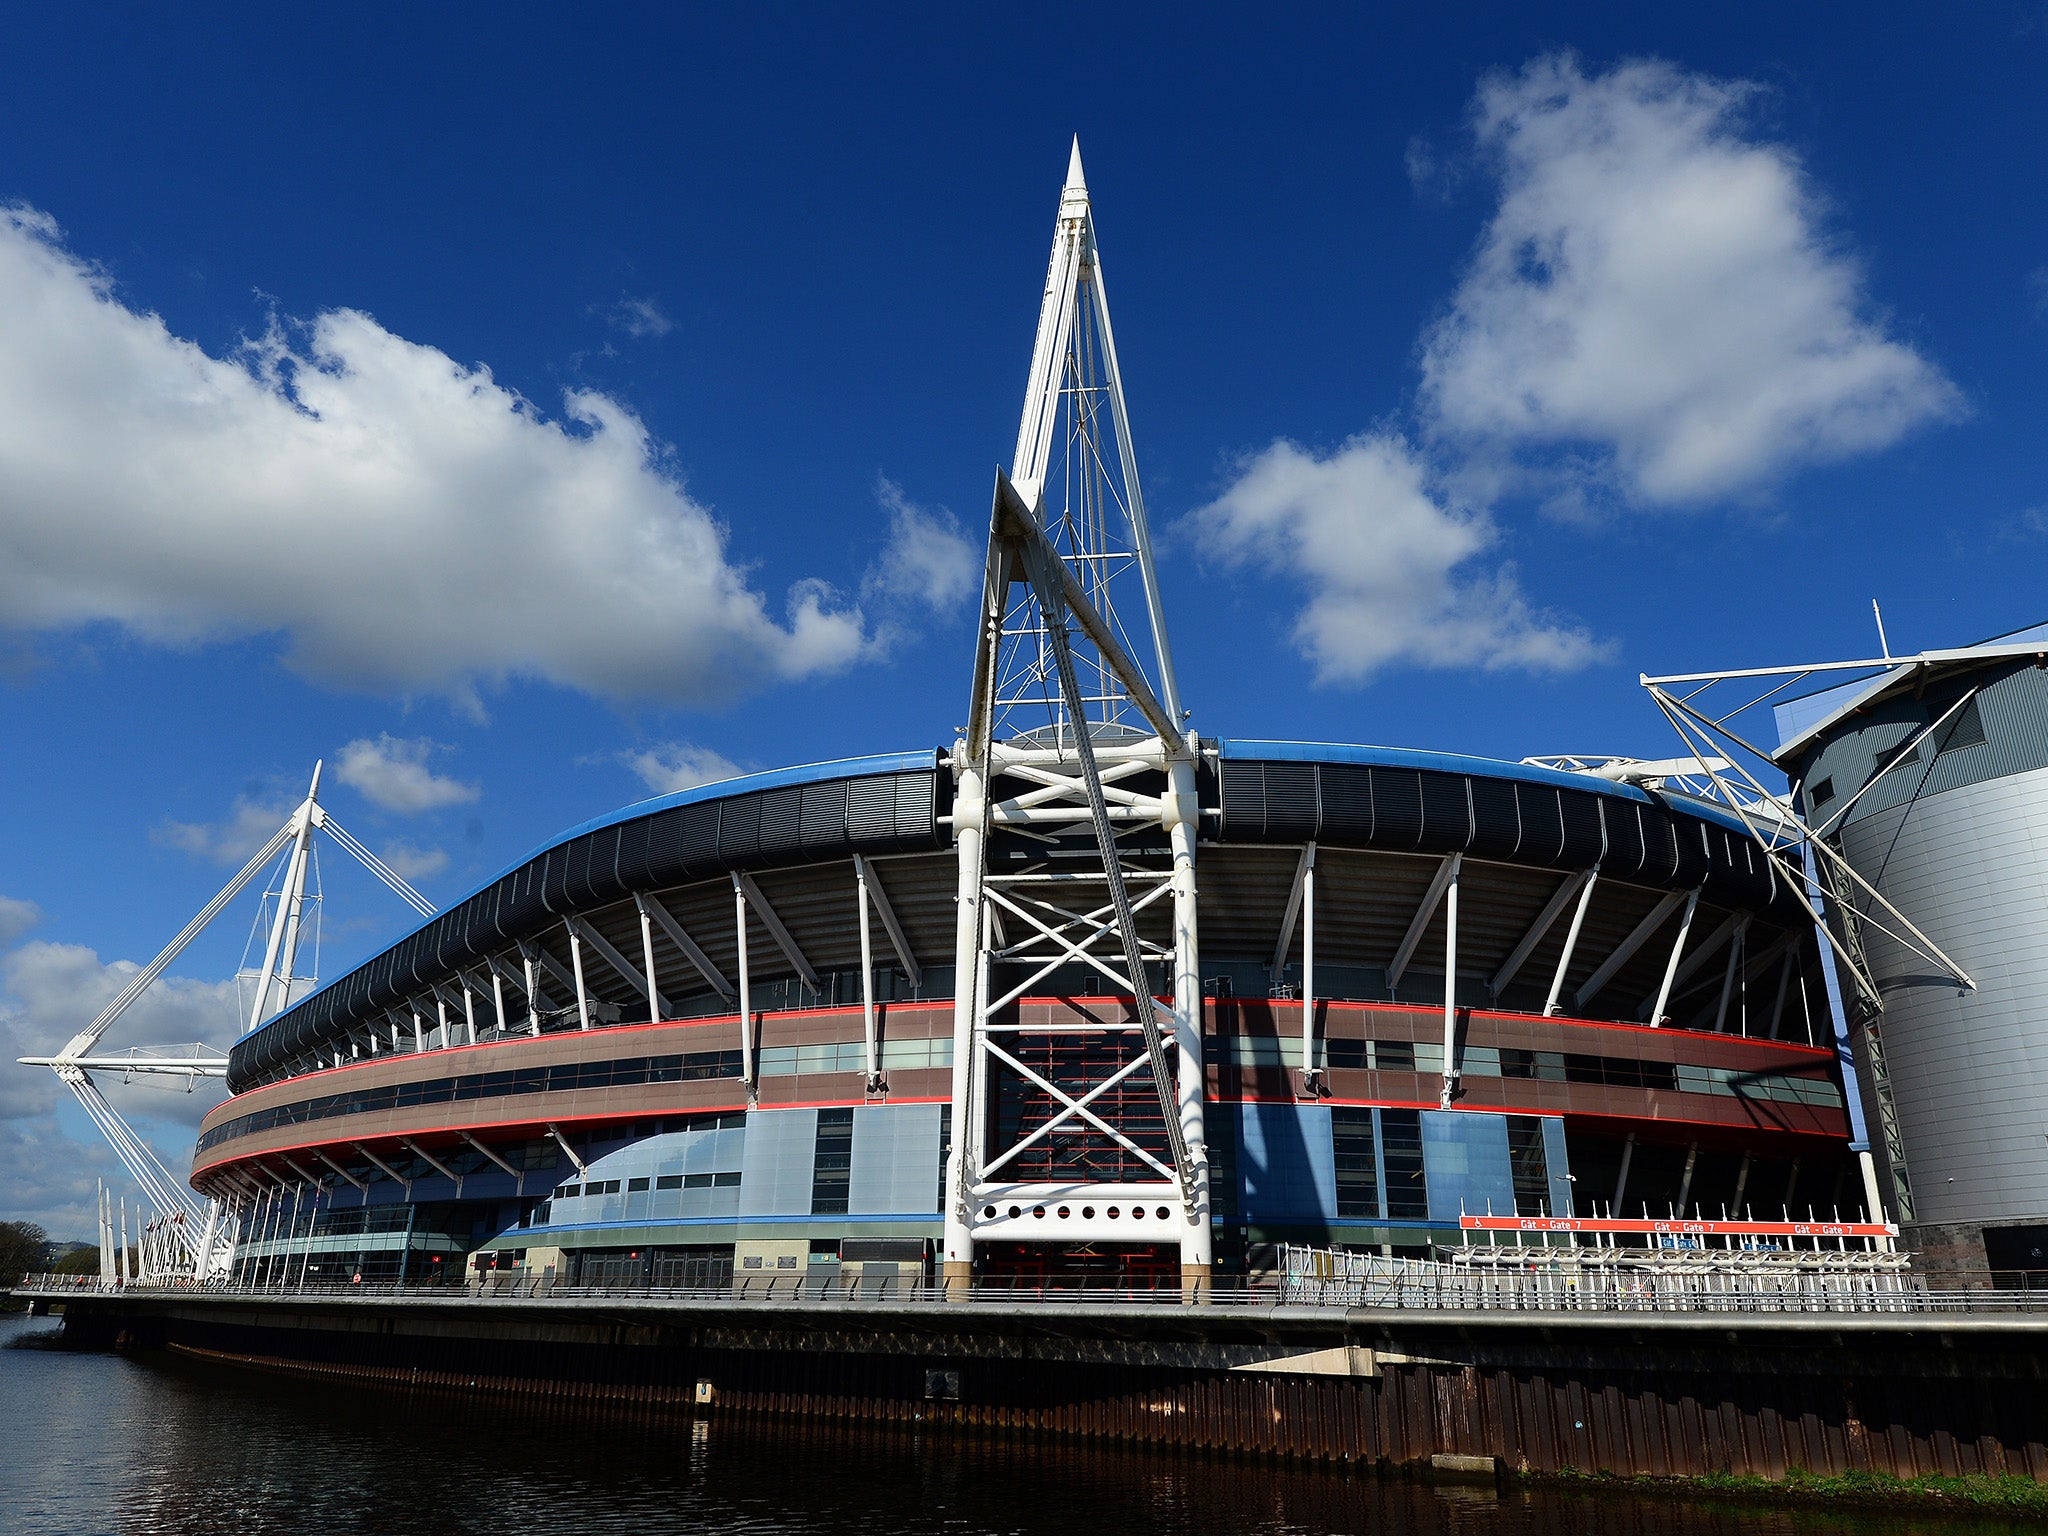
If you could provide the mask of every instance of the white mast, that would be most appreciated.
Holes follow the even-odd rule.
[[[956,1284],[970,1276],[977,1242],[1173,1242],[1189,1284],[1205,1286],[1212,1261],[1201,1054],[1201,997],[1195,918],[1196,740],[1184,731],[1078,141],[1062,192],[1011,474],[998,472],[968,725],[952,752],[958,865],[953,1142],[947,1173],[946,1274]],[[1086,1084],[1062,1083],[1025,1060],[1011,1004],[1060,980],[1130,997],[1135,1018],[1063,1022],[1061,1036],[1094,1036],[1099,1074]],[[990,1106],[1003,1085],[1042,1097],[1043,1111],[993,1145]],[[1118,1088],[1150,1073],[1160,1128],[1147,1129]],[[1133,585],[1150,645],[1133,646],[1119,615],[1115,595]],[[1173,1006],[1155,1003],[1154,968],[1164,970]],[[1049,1156],[1054,1139],[1089,1155]],[[1134,658],[1149,653],[1154,675]]]
[[[227,1056],[210,1046],[140,1047],[118,1052],[96,1050],[107,1031],[198,937],[288,846],[283,879],[248,1022],[251,1031],[290,1004],[292,983],[313,979],[294,976],[308,906],[307,873],[313,862],[312,832],[323,830],[423,917],[435,914],[431,903],[333,820],[317,802],[321,768],[316,762],[306,799],[205,908],[84,1027],[53,1057],[19,1057],[20,1064],[49,1067],[72,1092],[160,1215],[157,1247],[175,1249],[179,1264],[203,1280],[232,1264],[230,1232],[240,1209],[230,1212],[215,1200],[202,1207],[193,1193],[113,1107],[93,1077],[95,1071],[182,1078],[189,1082],[226,1076]]]

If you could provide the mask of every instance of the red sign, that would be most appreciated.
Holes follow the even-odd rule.
[[[1895,1225],[1838,1221],[1735,1222],[1722,1220],[1626,1219],[1602,1220],[1575,1218],[1464,1215],[1459,1223],[1464,1230],[1528,1233],[1600,1233],[1646,1235],[1757,1237],[1896,1237]]]

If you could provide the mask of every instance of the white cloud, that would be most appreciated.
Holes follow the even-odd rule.
[[[890,516],[890,535],[884,551],[863,579],[863,594],[902,603],[915,603],[941,612],[959,607],[974,592],[982,574],[982,554],[963,537],[956,519],[946,509],[927,509],[910,502],[896,484],[885,478],[879,480],[878,497]]]
[[[702,703],[776,681],[834,672],[869,651],[863,616],[816,580],[791,587],[780,620],[727,556],[727,531],[681,485],[663,448],[625,406],[595,391],[570,391],[557,421],[478,368],[393,334],[359,311],[329,310],[303,326],[280,322],[229,359],[214,358],[116,297],[110,279],[64,249],[50,217],[20,205],[0,210],[0,482],[7,485],[7,516],[0,524],[0,627],[47,631],[104,621],[167,643],[278,631],[295,668],[321,679],[382,690],[436,692],[473,704],[477,691],[517,676],[613,696]]]
[[[294,803],[238,795],[227,820],[219,823],[190,823],[167,820],[151,831],[152,842],[224,864],[240,864],[264,846],[294,812]]]
[[[678,742],[658,745],[640,751],[621,754],[618,760],[638,775],[653,793],[666,794],[738,777],[745,771],[719,752],[687,743]]]
[[[84,946],[38,940],[23,945],[0,959],[0,1030],[8,1063],[20,1055],[48,1055],[86,1025],[141,968],[131,961],[101,962],[97,954]],[[110,1030],[102,1048],[115,1051],[131,1044],[175,1044],[200,1042],[226,1049],[240,1032],[241,1012],[236,981],[206,982],[171,976],[160,978],[135,1001]],[[144,1112],[195,1123],[204,1110],[205,1091],[189,1096],[180,1085],[167,1091],[142,1079],[124,1086],[102,1075],[101,1085],[112,1099],[124,1094]],[[20,1068],[0,1072],[0,1118],[46,1108],[52,1092],[62,1092],[54,1080]]]
[[[117,1197],[129,1196],[132,1226],[136,1192],[112,1152],[103,1142],[81,1143],[63,1132],[52,1105],[35,1115],[0,1121],[0,1166],[7,1168],[8,1178],[0,1183],[0,1219],[36,1221],[57,1241],[93,1240],[95,1229],[92,1213],[97,1179],[104,1178]],[[70,1097],[47,1072],[41,1074],[50,1093]],[[190,1165],[166,1156],[166,1166],[182,1173]]]
[[[0,946],[10,944],[40,923],[43,917],[41,909],[31,901],[0,895]]]
[[[608,317],[611,324],[636,339],[665,337],[674,329],[674,323],[652,298],[639,298],[627,296],[621,299],[611,310]]]
[[[379,857],[402,879],[411,883],[437,875],[448,867],[450,857],[441,848],[423,848],[401,841],[386,846],[379,853]]]
[[[0,1219],[36,1219],[59,1238],[90,1237],[94,1178],[106,1177],[110,1188],[136,1196],[132,1184],[112,1152],[76,1111],[70,1094],[48,1070],[12,1067],[15,1056],[51,1054],[87,1023],[140,969],[133,961],[102,962],[94,951],[79,945],[32,941],[0,958],[0,1058],[10,1065],[0,1073],[0,1164],[8,1173],[0,1183]],[[236,981],[209,982],[168,975],[146,990],[111,1028],[101,1049],[205,1043],[225,1050],[241,1030],[242,1002]],[[138,1077],[124,1084],[114,1072],[100,1071],[94,1078],[110,1101],[180,1179],[189,1171],[193,1138],[200,1118],[225,1095],[219,1080],[197,1084],[191,1091],[176,1079]]]
[[[340,748],[335,775],[380,808],[409,815],[476,801],[480,793],[477,786],[433,774],[426,764],[434,752],[451,750],[427,738],[400,739],[381,733],[377,739],[357,738]]]
[[[1888,332],[1867,301],[1862,271],[1824,228],[1825,209],[1791,150],[1755,138],[1746,117],[1758,88],[1640,60],[1590,78],[1572,56],[1552,55],[1482,82],[1473,108],[1473,134],[1499,180],[1500,202],[1445,316],[1424,337],[1422,410],[1440,444],[1542,475],[1544,454],[1592,455],[1595,476],[1635,503],[1681,505],[1753,491],[1800,467],[1884,448],[1918,425],[1958,415],[1962,397],[1936,366]]]
[[[1294,637],[1324,682],[1358,682],[1389,663],[1560,671],[1584,665],[1602,651],[1586,633],[1533,610],[1507,567],[1475,567],[1471,563],[1497,545],[1499,534],[1484,513],[1448,508],[1431,491],[1424,465],[1403,439],[1382,432],[1357,437],[1323,458],[1283,439],[1250,459],[1224,494],[1188,518],[1205,553],[1228,562],[1254,564],[1304,584],[1309,601],[1295,623]]]

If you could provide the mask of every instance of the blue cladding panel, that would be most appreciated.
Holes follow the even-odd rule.
[[[809,1215],[812,1203],[817,1119],[815,1108],[772,1111],[751,1111],[747,1117],[743,1176],[738,1212],[743,1216]]]
[[[1426,1111],[1420,1116],[1431,1222],[1456,1223],[1463,1213],[1512,1214],[1515,1210],[1512,1167],[1508,1149],[1505,1115],[1463,1111]]]
[[[1573,1202],[1573,1185],[1569,1176],[1569,1164],[1562,1118],[1558,1116],[1544,1116],[1541,1121],[1550,1194],[1550,1212],[1558,1216],[1576,1215]]]
[[[849,1215],[920,1215],[934,1212],[939,1179],[940,1104],[862,1107],[854,1111],[849,1203]]]
[[[1328,1221],[1336,1210],[1336,1185],[1330,1110],[1326,1107],[1254,1103],[1241,1106],[1237,1167],[1240,1190],[1239,1212],[1249,1221],[1307,1220]]]

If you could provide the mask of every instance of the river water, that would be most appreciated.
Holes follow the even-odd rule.
[[[730,1533],[734,1536],[830,1536],[841,1531],[916,1536],[1314,1536],[1330,1533],[1418,1536],[1471,1532],[1559,1536],[1871,1536],[1878,1532],[2003,1531],[2003,1526],[1546,1490],[1498,1494],[1333,1469],[1301,1468],[1170,1453],[747,1421],[637,1423],[607,1416],[569,1418],[281,1379],[186,1361],[0,1347],[0,1531],[76,1536],[327,1536],[584,1536],[588,1533]],[[0,1346],[55,1324],[0,1317]]]

